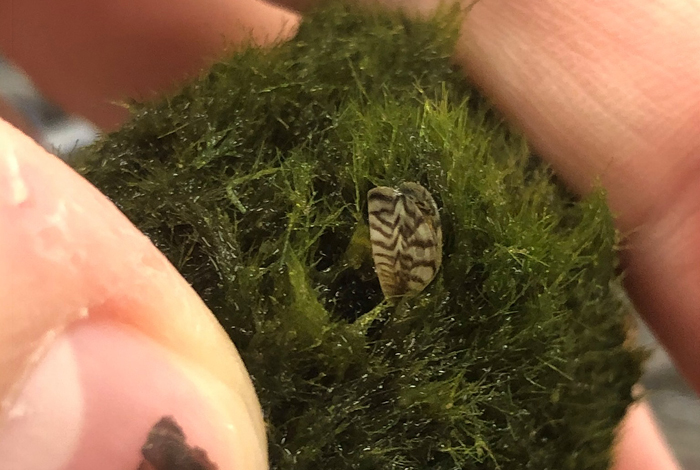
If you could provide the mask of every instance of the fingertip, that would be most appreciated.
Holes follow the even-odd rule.
[[[83,116],[105,129],[116,128],[127,116],[126,110],[118,104],[130,100],[145,100],[180,87],[182,82],[198,74],[215,59],[224,56],[228,48],[250,43],[264,45],[292,35],[299,18],[294,14],[261,0],[146,0],[138,2],[97,2],[90,0],[59,2],[43,0],[30,0],[21,2],[0,2],[0,48],[5,56],[19,66],[30,76],[42,93],[67,111]]]
[[[8,124],[0,122],[0,306],[0,390],[0,418],[7,417],[25,383],[42,359],[73,325],[85,322],[109,322],[134,329],[196,368],[220,381],[223,387],[217,394],[231,398],[218,400],[239,408],[228,411],[234,415],[246,415],[256,439],[264,443],[265,432],[260,409],[250,378],[236,350],[214,317],[194,291],[162,254],[128,220],[106,197],[66,165]]]
[[[5,468],[57,470],[83,470],[95,469],[112,470],[144,468],[158,470],[169,468],[158,463],[168,459],[199,462],[201,466],[181,466],[176,468],[200,468],[204,470],[263,470],[266,466],[265,442],[254,432],[255,424],[240,396],[232,395],[223,383],[195,365],[186,362],[135,329],[114,323],[87,321],[73,325],[56,339],[29,376],[0,430],[0,450]],[[140,461],[151,465],[139,466]]]
[[[644,469],[667,470],[677,470],[681,468],[672,453],[656,423],[648,403],[644,402],[639,402],[630,407],[626,416],[622,423],[618,432],[618,440],[615,450],[615,461],[614,470],[640,470]]]

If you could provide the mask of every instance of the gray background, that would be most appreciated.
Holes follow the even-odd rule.
[[[700,470],[700,401],[676,370],[665,352],[658,346],[650,332],[641,324],[640,342],[654,350],[652,356],[646,365],[646,370],[642,382],[646,389],[646,393],[662,429],[679,461],[685,470]],[[0,58],[0,99],[8,103],[25,118],[34,131],[35,138],[47,149],[65,158],[73,148],[92,143],[96,135],[96,130],[89,122],[66,114],[56,107],[46,102],[36,91],[29,80],[21,73]]]

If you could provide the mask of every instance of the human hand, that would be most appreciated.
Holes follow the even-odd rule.
[[[0,120],[0,470],[151,469],[139,466],[147,433],[163,416],[170,416],[184,429],[187,446],[201,448],[219,469],[267,469],[265,430],[254,389],[237,352],[211,312],[159,251],[107,199],[63,163],[10,126]],[[198,73],[207,58],[222,50],[225,38],[242,42],[250,32],[262,41],[267,27],[252,21],[275,9],[258,3],[189,1],[79,2],[0,2],[0,51],[27,70],[50,98],[108,128],[123,120],[126,111],[110,101],[163,89],[185,73]],[[192,460],[202,457],[190,450]]]
[[[700,389],[700,377],[694,347],[700,335],[700,323],[694,316],[699,299],[700,254],[695,247],[700,228],[694,153],[699,148],[696,127],[700,121],[700,67],[696,59],[700,50],[700,19],[688,5],[665,1],[597,5],[585,2],[481,0],[468,15],[456,57],[491,98],[526,133],[537,150],[580,192],[586,192],[598,176],[605,186],[622,231],[631,234],[625,256],[628,286],[638,307],[696,389]],[[86,304],[97,309],[86,321],[124,319],[166,351],[157,364],[187,362],[227,385],[214,406],[226,406],[228,398],[248,394],[243,374],[231,377],[237,358],[208,313],[169,266],[159,265],[156,271],[165,273],[157,284],[122,257],[130,252],[141,253],[144,259],[162,259],[109,204],[58,162],[46,163],[49,158],[9,129],[0,141],[11,143],[0,152],[0,174],[12,174],[15,163],[23,179],[34,183],[45,204],[32,213],[0,204],[0,237],[15,236],[13,249],[0,248],[0,277],[21,279],[0,289],[5,315],[25,319],[0,343],[26,345],[23,349],[0,348],[0,359],[11,366],[0,373],[1,396],[28,370],[36,370],[40,339],[67,331]],[[39,20],[22,30],[23,37],[2,35],[7,29],[0,24],[0,48],[32,74],[41,87],[59,103],[106,126],[115,126],[124,115],[107,101],[166,88],[174,78],[200,70],[204,57],[215,55],[226,39],[236,42],[252,28],[260,41],[290,32],[296,17],[250,1],[218,3],[151,1],[132,6],[75,1],[75,12],[50,2],[25,2],[63,29],[56,32]],[[67,253],[89,253],[72,282],[65,284],[61,265],[42,266],[27,248],[27,234],[38,218],[49,223],[59,201],[92,201],[85,213],[69,212],[64,218],[79,235],[73,241],[59,238],[57,247]],[[676,468],[643,404],[630,410],[618,448],[618,468]],[[132,292],[131,278],[155,295],[124,303],[120,297]],[[50,60],[58,51],[76,54],[76,70]],[[110,231],[126,231],[134,243],[115,242]],[[182,324],[172,327],[172,317],[157,312],[184,311]],[[10,188],[10,201],[15,200],[16,179],[5,178],[0,188]],[[0,5],[0,22],[13,15]],[[224,418],[239,424],[235,409]],[[225,351],[225,359],[211,357],[213,351]],[[200,444],[216,456],[216,445]],[[197,335],[192,326],[210,325]],[[212,385],[195,381],[205,392]],[[64,297],[50,294],[54,285]],[[14,17],[15,28],[26,20]],[[94,23],[95,10],[103,22]]]

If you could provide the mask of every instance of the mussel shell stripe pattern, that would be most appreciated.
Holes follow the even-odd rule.
[[[374,265],[385,297],[390,298],[420,293],[434,278],[441,265],[442,251],[442,232],[437,205],[428,190],[418,183],[404,182],[397,189],[386,187],[375,187],[368,192],[368,204],[370,235]]]

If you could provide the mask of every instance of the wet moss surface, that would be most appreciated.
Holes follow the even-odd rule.
[[[614,430],[631,400],[630,389],[639,377],[641,352],[625,349],[624,309],[613,290],[617,282],[616,233],[602,193],[578,201],[568,194],[449,62],[456,35],[455,11],[422,21],[335,4],[308,17],[293,40],[270,49],[240,51],[176,94],[155,103],[133,105],[133,117],[124,127],[79,154],[77,168],[115,203],[162,250],[207,303],[237,346],[254,380],[268,425],[271,468],[276,469],[607,469]],[[417,297],[393,304],[385,303],[372,265],[367,232],[366,193],[376,185],[396,186],[404,181],[416,181],[429,188],[441,209],[444,237],[443,267],[434,281]]]

